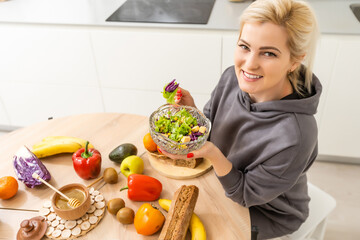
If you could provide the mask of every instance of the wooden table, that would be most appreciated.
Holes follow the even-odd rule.
[[[86,114],[50,120],[21,129],[0,137],[0,176],[15,176],[12,163],[14,153],[23,145],[30,147],[45,137],[58,135],[79,137],[90,141],[102,154],[102,174],[105,168],[113,167],[119,171],[119,165],[109,160],[108,155],[114,148],[123,143],[131,143],[138,147],[138,154],[144,161],[145,165],[144,174],[154,177],[161,181],[164,186],[160,198],[172,199],[174,192],[182,185],[195,185],[199,187],[199,197],[194,211],[204,223],[207,233],[208,239],[224,239],[231,240],[250,239],[250,222],[248,209],[241,206],[226,197],[223,189],[216,177],[213,170],[197,178],[186,180],[178,180],[167,178],[157,173],[149,164],[148,157],[142,142],[143,137],[148,131],[148,118],[143,116],[113,113],[100,113],[98,114]],[[39,186],[33,189],[28,188],[19,180],[19,191],[14,197],[8,200],[0,200],[0,239],[16,239],[16,234],[22,220],[38,215],[37,211],[41,208],[44,201],[53,195],[53,191],[44,185]],[[150,236],[144,236],[137,234],[133,224],[129,225],[121,225],[114,216],[106,212],[104,217],[96,228],[80,239],[122,239],[126,240],[157,239],[160,233]],[[41,159],[52,175],[51,184],[58,188],[69,183],[77,182],[87,185],[93,182],[84,180],[77,176],[72,165],[71,154],[61,154]],[[127,206],[136,212],[143,202],[135,202],[128,199],[126,191],[119,192],[119,188],[126,185],[126,178],[120,173],[118,184],[106,184],[102,181],[93,186],[104,195],[106,201],[119,196],[123,198]],[[186,239],[191,239],[189,232]],[[154,205],[159,206],[155,200]]]

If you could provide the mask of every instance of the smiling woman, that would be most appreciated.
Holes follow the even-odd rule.
[[[257,0],[246,9],[241,17],[240,32],[235,53],[235,65],[226,69],[204,108],[204,114],[210,119],[212,126],[209,141],[200,149],[187,155],[191,158],[203,157],[210,160],[227,196],[237,203],[249,208],[252,226],[258,230],[258,239],[265,239],[283,236],[295,232],[307,218],[309,211],[308,204],[310,200],[307,191],[307,180],[306,173],[318,154],[317,143],[317,126],[314,116],[318,105],[322,87],[318,79],[312,72],[312,61],[316,44],[317,26],[313,12],[305,2],[292,0]],[[195,105],[188,90],[182,89],[179,104]],[[172,158],[185,158],[186,156],[163,153]]]
[[[235,69],[240,88],[244,91],[248,93],[254,102],[262,102],[280,99],[292,93],[293,89],[288,77],[288,73],[299,66],[301,62],[290,61],[290,51],[287,45],[287,34],[284,28],[271,22],[267,22],[261,23],[257,22],[251,23],[244,24],[235,55]]]
[[[311,86],[313,63],[315,54],[316,42],[319,33],[316,18],[309,6],[299,3],[288,1],[284,1],[281,6],[274,1],[269,0],[273,6],[271,7],[265,2],[261,1],[246,10],[241,17],[240,32],[239,41],[244,38],[246,34],[262,34],[257,37],[264,46],[258,46],[262,51],[267,49],[276,51],[281,54],[280,49],[284,50],[285,56],[278,56],[273,52],[264,52],[265,55],[276,57],[280,57],[281,60],[288,61],[292,66],[287,68],[286,77],[291,83],[293,88],[298,94],[303,96],[312,91]],[[302,62],[306,67],[303,71],[305,75],[304,82],[300,81],[300,69],[299,67]],[[260,29],[252,29],[251,26],[258,25],[269,25]],[[236,54],[236,57],[240,55]],[[267,32],[262,31],[267,30]]]

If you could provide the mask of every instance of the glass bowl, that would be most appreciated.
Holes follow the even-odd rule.
[[[196,108],[188,106],[176,105],[165,104],[152,113],[149,119],[150,131],[151,136],[155,143],[162,149],[169,153],[174,154],[183,155],[198,149],[204,145],[208,138],[211,128],[211,124],[210,120],[206,118],[204,114]],[[166,115],[170,111],[172,115],[185,108],[193,117],[197,118],[197,123],[201,126],[205,126],[206,130],[203,136],[193,141],[182,143],[177,142],[165,136],[161,133],[155,131],[155,122],[162,116]]]

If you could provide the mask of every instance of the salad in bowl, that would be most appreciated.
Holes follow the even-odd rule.
[[[165,104],[152,113],[149,119],[151,137],[160,148],[170,153],[182,155],[201,148],[207,140],[211,129],[211,123],[201,111],[194,107],[168,104]]]

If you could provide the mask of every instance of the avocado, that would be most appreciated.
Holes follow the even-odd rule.
[[[120,145],[111,151],[109,155],[109,159],[115,162],[120,163],[127,157],[133,155],[137,155],[137,150],[136,146],[130,143],[126,143]]]

